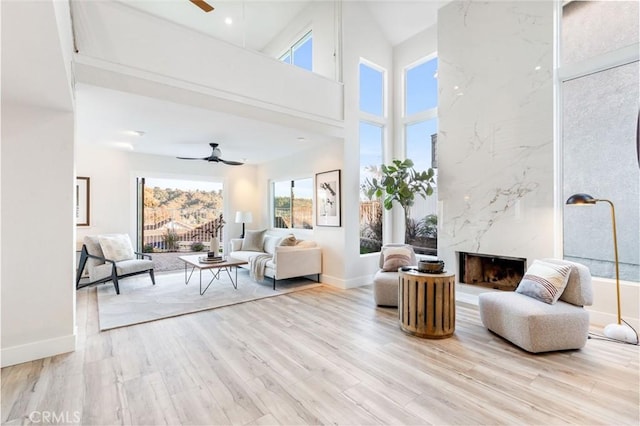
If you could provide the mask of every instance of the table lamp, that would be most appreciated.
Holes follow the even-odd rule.
[[[244,238],[245,232],[245,223],[251,223],[252,221],[252,213],[248,211],[237,211],[235,217],[235,222],[238,223],[242,223],[242,233],[241,238]]]
[[[569,197],[566,202],[567,205],[594,205],[598,202],[605,202],[609,204],[611,208],[613,234],[614,254],[616,279],[617,309],[617,323],[607,325],[604,329],[604,335],[611,339],[634,344],[638,344],[638,337],[635,331],[628,325],[622,323],[620,297],[619,264],[618,256],[617,237],[614,205],[610,200],[602,199],[596,199],[590,195],[582,193],[578,193]]]

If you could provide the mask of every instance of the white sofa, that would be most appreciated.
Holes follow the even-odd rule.
[[[316,275],[316,279],[319,283],[322,266],[322,250],[315,242],[306,240],[296,240],[295,245],[289,246],[279,246],[284,237],[275,235],[265,235],[262,244],[262,251],[242,250],[243,239],[231,239],[229,257],[250,262],[251,258],[256,256],[265,254],[272,255],[272,258],[266,261],[263,272],[264,276],[272,278],[274,291],[276,287],[276,281],[278,280],[311,275]],[[243,265],[242,267],[249,269],[251,265]]]

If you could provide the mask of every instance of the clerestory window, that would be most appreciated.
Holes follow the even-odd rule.
[[[286,63],[292,64],[301,68],[311,71],[313,70],[313,42],[312,31],[310,31],[295,43],[284,53],[280,56],[279,60]]]

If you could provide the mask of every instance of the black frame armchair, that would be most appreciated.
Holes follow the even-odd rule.
[[[91,285],[112,281],[115,288],[116,294],[120,294],[119,283],[119,279],[141,274],[145,273],[149,273],[153,285],[155,285],[155,279],[152,259],[151,255],[133,251],[137,258],[118,261],[106,258],[99,245],[99,236],[87,236],[82,247],[76,279],[76,290]],[[86,267],[89,267],[89,282],[81,284],[82,274]],[[106,265],[111,265],[107,272]]]

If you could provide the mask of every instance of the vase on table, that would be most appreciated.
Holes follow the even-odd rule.
[[[219,256],[219,241],[217,237],[212,237],[210,241],[210,252],[214,253],[214,256]]]

